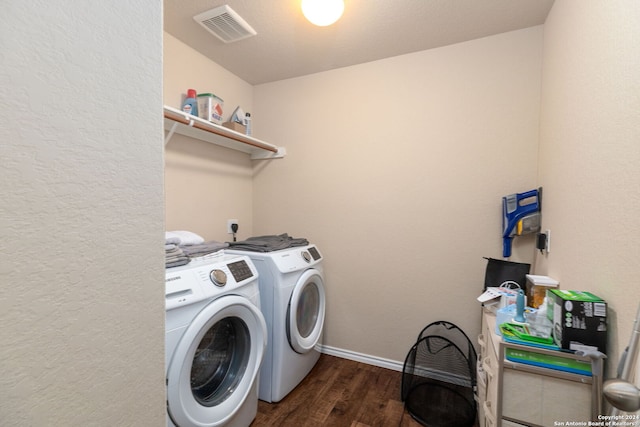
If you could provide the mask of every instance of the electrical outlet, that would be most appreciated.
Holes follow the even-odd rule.
[[[235,225],[237,226],[239,224],[237,219],[228,219],[227,222],[227,233],[229,234],[233,234],[232,225],[236,224]]]

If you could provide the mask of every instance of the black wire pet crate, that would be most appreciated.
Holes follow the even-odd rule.
[[[427,427],[470,427],[474,425],[477,413],[476,390],[476,353],[473,345],[465,333],[458,326],[446,321],[438,321],[430,324],[421,331],[416,342],[407,355],[403,369],[401,391],[401,397],[409,414],[419,423]]]

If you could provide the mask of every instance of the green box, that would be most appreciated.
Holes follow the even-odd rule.
[[[607,340],[607,305],[604,300],[588,292],[567,290],[551,289],[547,291],[547,300],[553,311],[553,337],[556,344],[563,349],[574,350],[588,349],[597,350],[606,354]]]

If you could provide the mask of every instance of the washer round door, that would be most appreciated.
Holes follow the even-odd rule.
[[[267,333],[265,320],[259,309],[245,298],[238,296],[224,296],[212,302],[200,311],[187,328],[176,347],[167,371],[167,410],[174,423],[179,426],[209,427],[222,425],[234,415],[246,400],[256,380],[265,350]]]
[[[323,279],[321,274],[318,270],[310,269],[304,272],[300,277],[293,290],[289,303],[287,313],[287,335],[291,348],[298,353],[303,354],[312,350],[320,341],[324,324],[326,302]]]

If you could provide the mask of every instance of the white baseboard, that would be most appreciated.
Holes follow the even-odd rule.
[[[367,364],[402,372],[404,363],[402,362],[392,360],[364,354],[352,351],[323,345],[320,348],[321,353]]]

